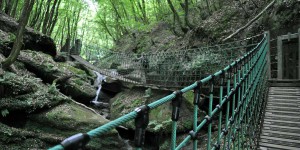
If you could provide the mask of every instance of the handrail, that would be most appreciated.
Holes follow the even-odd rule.
[[[191,140],[193,140],[193,149],[196,150],[198,146],[197,134],[202,130],[205,125],[208,125],[208,135],[207,149],[215,149],[235,147],[242,148],[249,148],[255,146],[255,138],[248,134],[260,131],[258,125],[261,111],[260,104],[264,103],[264,86],[266,71],[266,58],[267,52],[269,48],[269,37],[266,32],[263,38],[252,50],[223,69],[207,77],[169,95],[153,102],[147,105],[140,106],[133,111],[125,115],[86,133],[77,134],[68,138],[58,145],[48,150],[61,150],[80,145],[83,146],[88,143],[89,140],[100,136],[121,125],[131,120],[135,119],[136,125],[135,144],[137,149],[141,149],[143,146],[144,133],[149,121],[149,111],[158,107],[168,102],[172,102],[172,126],[171,149],[182,149]],[[177,123],[180,112],[180,106],[182,99],[182,94],[187,92],[194,89],[194,104],[193,129],[183,141],[178,146],[176,142],[177,134],[176,136]],[[200,98],[201,88],[203,84],[210,84],[209,105],[208,115],[198,125],[198,105]],[[214,86],[217,84],[214,82],[216,78],[220,79],[219,100],[219,104],[213,108]],[[212,132],[212,121],[217,114],[219,115],[218,120],[218,135],[213,145]],[[226,119],[222,120],[222,110],[226,105]],[[222,129],[222,122],[226,124]],[[252,127],[248,127],[250,123],[254,125]],[[233,81],[233,87],[229,84]],[[250,117],[250,115],[256,118]]]

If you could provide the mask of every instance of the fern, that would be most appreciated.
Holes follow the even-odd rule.
[[[2,110],[1,109],[1,114],[4,118],[5,117],[9,114],[9,111],[6,109]]]

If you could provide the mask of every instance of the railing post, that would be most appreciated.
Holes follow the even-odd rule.
[[[238,61],[236,61],[234,66],[233,67],[234,78],[233,81],[233,87],[232,91],[233,89],[232,105],[232,114],[230,118],[230,128],[231,128],[230,132],[230,136],[231,140],[229,140],[228,146],[230,146],[232,141],[233,145],[233,150],[235,149],[235,122],[234,124],[235,120],[235,111],[236,105],[235,107],[236,100],[236,96],[237,80],[237,70],[238,66],[237,65]]]
[[[242,102],[241,97],[241,88],[240,90],[241,84],[241,71],[242,65],[243,65],[241,60],[240,60],[237,65],[237,71],[238,77],[237,75],[238,80],[237,78],[238,86],[236,87],[237,93],[238,91],[237,96],[238,94],[237,100],[238,104],[237,105],[237,109],[235,109],[235,115],[238,117],[235,117],[236,122],[236,126],[235,128],[237,133],[238,145],[237,143],[238,147],[238,150],[240,150],[241,146],[241,142],[245,141],[240,137],[243,137],[243,129],[241,128],[242,126],[242,122],[240,121],[242,116],[241,117],[242,113],[242,109],[239,108],[244,108],[239,106],[241,105],[242,107],[244,102]]]
[[[223,97],[223,88],[225,85],[225,81],[224,83],[225,77],[225,72],[223,69],[222,72],[220,76],[220,87],[219,92],[220,90],[219,97],[219,104],[217,106],[219,110],[219,115],[218,128],[218,132],[217,145],[215,145],[216,149],[220,150],[218,149],[220,149],[221,141],[221,136],[222,120],[222,111],[221,107],[223,107],[222,103]],[[225,124],[227,123],[226,121]]]
[[[149,121],[149,110],[150,110],[149,106],[145,105],[144,105],[135,109],[135,110],[138,114],[136,118],[135,119],[135,128],[136,126],[135,133],[135,138],[134,136],[135,145],[136,149],[139,150],[143,147],[145,139],[145,130],[148,125]]]
[[[277,52],[278,58],[277,56],[278,61],[277,68],[277,77],[278,79],[282,79],[283,77],[283,61],[282,46],[282,41],[281,36],[278,36],[277,41]]]
[[[173,94],[177,95],[176,96],[172,101],[172,129],[171,146],[171,150],[175,150],[176,146],[176,142],[177,126],[177,121],[179,120],[180,106],[181,108],[182,98],[183,100],[182,95],[183,94],[182,91],[178,90],[179,91],[175,91]]]
[[[215,76],[213,75],[211,75],[212,79],[211,80],[210,86],[209,99],[209,106],[208,115],[206,117],[208,125],[208,137],[207,150],[210,150],[211,148],[211,139],[212,123],[212,112],[213,98],[213,94],[214,84]]]
[[[200,80],[198,83],[197,81],[197,86],[194,90],[194,117],[193,122],[194,120],[193,125],[193,131],[190,132],[191,138],[192,136],[193,144],[193,150],[197,150],[197,130],[198,114],[198,105],[200,102],[200,95],[202,83]]]
[[[268,73],[268,78],[271,79],[271,63],[270,48],[270,33],[271,32],[267,31],[265,33],[264,31],[265,38],[266,36],[267,46],[266,45],[267,53],[267,59]]]
[[[300,79],[300,27],[298,30],[298,45],[299,43],[298,52],[298,79]]]
[[[224,133],[224,140],[223,144],[224,142],[223,150],[225,150],[227,146],[226,144],[227,142],[228,128],[229,117],[230,109],[230,103],[228,95],[229,95],[231,87],[230,88],[231,72],[232,68],[231,65],[227,72],[227,89],[226,100],[225,100],[227,105],[226,112],[225,124],[225,128],[222,132]],[[230,136],[228,139],[229,140],[230,140]]]

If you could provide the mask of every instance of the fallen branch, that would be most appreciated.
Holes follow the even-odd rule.
[[[251,20],[244,26],[235,31],[235,32],[222,40],[224,42],[231,38],[237,34],[245,29],[258,19],[261,17],[263,13],[267,10],[274,4],[276,0],[274,0],[269,4],[268,5],[268,6],[263,9],[260,13]]]

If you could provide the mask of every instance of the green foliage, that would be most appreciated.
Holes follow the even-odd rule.
[[[1,114],[4,118],[5,117],[9,114],[9,111],[6,109],[2,109],[4,110],[1,110]]]
[[[48,89],[48,91],[50,94],[54,94],[59,91],[58,90],[56,87],[56,83],[54,81],[53,84],[50,85]]]

